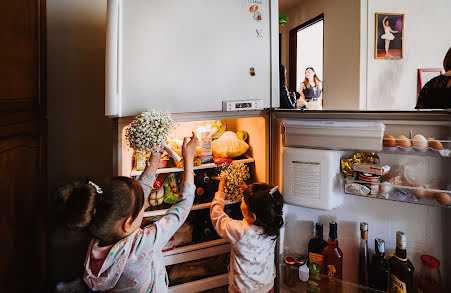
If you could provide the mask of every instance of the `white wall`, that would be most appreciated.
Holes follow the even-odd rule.
[[[280,27],[280,32],[282,35],[282,64],[287,68],[288,74],[290,74],[289,61],[289,31],[298,26],[323,13],[324,13],[324,76],[320,77],[324,80],[324,90],[323,95],[324,109],[352,109],[356,110],[360,109],[360,36],[360,0],[330,0],[306,1],[299,1],[299,5],[281,12],[288,14],[289,20],[285,27]]]
[[[451,7],[451,0],[433,0],[429,1],[419,0],[400,0],[396,1],[386,0],[362,0],[362,5],[368,5],[367,17],[367,31],[362,30],[362,38],[368,37],[368,59],[367,106],[368,110],[413,110],[416,104],[417,94],[417,68],[442,68],[444,56],[451,45],[451,19],[450,15]],[[400,60],[394,60],[374,59],[375,12],[396,13],[405,14],[404,25],[404,58]]]
[[[112,121],[104,116],[104,79],[106,0],[47,0],[47,19],[48,87],[48,184],[50,192],[54,191],[57,184],[80,177],[89,177],[100,183],[113,174],[112,149]],[[50,234],[48,256],[50,286],[56,281],[65,281],[78,276],[82,276],[84,258],[89,240],[84,234],[70,234],[50,220]],[[50,194],[50,200],[54,199]]]

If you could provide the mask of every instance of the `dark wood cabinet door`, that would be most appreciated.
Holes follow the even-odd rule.
[[[2,237],[0,248],[3,254],[0,258],[0,292],[44,292],[46,283],[46,223],[47,213],[46,140],[46,74],[45,67],[46,61],[45,50],[45,0],[2,0],[0,12],[0,226]]]

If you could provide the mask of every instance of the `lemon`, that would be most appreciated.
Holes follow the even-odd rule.
[[[247,132],[243,130],[239,130],[236,134],[238,138],[244,141],[246,141],[248,138],[248,134]]]

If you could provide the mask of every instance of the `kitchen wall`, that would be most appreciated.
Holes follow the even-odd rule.
[[[287,68],[288,74],[290,74],[289,61],[289,31],[298,26],[323,13],[324,13],[324,76],[320,77],[324,82],[324,90],[323,97],[324,109],[363,109],[364,104],[360,102],[360,44],[360,15],[361,5],[360,0],[343,0],[339,1],[329,0],[308,1],[302,0],[298,5],[291,8],[287,8],[286,11],[279,11],[288,15],[289,20],[284,27],[280,27],[280,32],[282,35],[282,64]]]
[[[112,121],[104,117],[104,67],[105,45],[106,0],[47,0],[48,58],[48,180],[49,191],[53,191],[57,185],[77,177],[88,177],[100,183],[112,174]],[[89,239],[84,234],[67,232],[50,219],[49,260],[49,280],[51,285],[56,281],[63,281],[82,275],[84,258]],[[51,193],[50,204],[53,198]]]
[[[362,30],[362,38],[367,38],[368,63],[367,68],[368,77],[367,82],[367,101],[369,110],[413,110],[416,104],[418,79],[417,68],[442,68],[444,56],[451,45],[451,35],[449,31],[451,24],[451,18],[448,14],[451,10],[451,0],[433,0],[426,2],[422,0],[400,0],[396,1],[386,0],[362,0],[362,5],[367,5],[367,30]],[[405,15],[404,24],[404,58],[400,60],[392,60],[374,59],[375,12],[394,13],[400,13]]]

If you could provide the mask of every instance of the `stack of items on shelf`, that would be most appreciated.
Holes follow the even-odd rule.
[[[400,231],[396,232],[396,252],[385,257],[385,241],[376,237],[375,242],[375,251],[371,258],[368,248],[368,226],[367,222],[360,222],[361,237],[358,267],[358,281],[362,292],[371,292],[371,289],[365,290],[364,288],[372,288],[384,292],[409,292],[440,293],[444,292],[442,287],[439,267],[441,263],[431,255],[421,255],[421,269],[414,283],[414,267],[407,256],[406,245],[406,234]],[[292,288],[306,288],[306,292],[337,292],[345,285],[336,280],[342,280],[343,264],[343,254],[338,245],[336,222],[330,222],[329,238],[328,242],[323,240],[323,227],[322,223],[316,223],[315,237],[309,241],[307,258],[301,255],[286,256],[284,260],[282,277],[284,286]],[[307,267],[308,273],[304,273]],[[308,263],[304,264],[306,258]]]
[[[396,166],[380,165],[377,154],[373,153],[357,153],[351,159],[341,159],[341,169],[346,178],[344,187],[345,193],[349,194],[374,197],[399,201],[449,206],[451,203],[451,194],[449,191],[440,189],[440,184],[433,185],[426,182],[420,182],[425,179],[415,177],[418,170],[426,167],[415,161],[409,161],[400,166]]]

